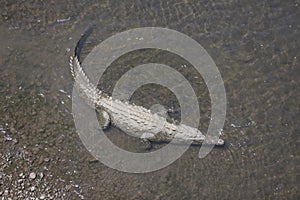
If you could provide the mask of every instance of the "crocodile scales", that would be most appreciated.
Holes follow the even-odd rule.
[[[125,131],[131,135],[140,138],[145,141],[149,141],[168,142],[175,138],[180,140],[191,141],[195,143],[200,143],[204,141],[205,137],[198,129],[182,124],[169,123],[165,118],[143,107],[132,104],[115,99],[105,94],[101,91],[89,80],[84,71],[79,60],[79,54],[80,50],[78,46],[82,45],[88,34],[86,32],[78,42],[75,49],[75,54],[70,59],[70,68],[77,90],[102,114],[105,121],[103,128],[107,128],[111,124]],[[214,141],[211,140],[211,143],[221,146],[225,144],[222,139],[218,139]]]

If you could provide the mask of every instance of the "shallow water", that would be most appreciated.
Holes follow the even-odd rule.
[[[299,112],[300,36],[300,7],[296,1],[204,1],[155,1],[116,2],[105,1],[101,3],[94,1],[38,1],[33,0],[16,3],[12,1],[0,1],[0,35],[2,46],[0,50],[0,140],[1,144],[0,161],[0,196],[4,198],[23,199],[27,197],[40,197],[45,194],[47,198],[64,199],[258,199],[296,199],[300,198],[299,185]],[[96,28],[83,47],[82,59],[100,42],[117,33],[133,28],[150,26],[165,27],[179,31],[193,38],[204,47],[216,63],[224,81],[227,98],[227,114],[222,138],[227,142],[224,148],[216,148],[204,159],[198,159],[199,147],[192,147],[179,159],[171,165],[161,170],[145,174],[129,174],[110,169],[100,162],[96,162],[83,145],[76,132],[73,119],[71,102],[72,82],[68,66],[69,57],[82,33],[90,24],[95,24]],[[138,64],[156,61],[173,67],[183,74],[190,82],[198,96],[201,113],[200,129],[206,132],[211,114],[209,94],[201,76],[190,66],[180,67],[187,62],[167,52],[147,51],[131,53],[115,61],[99,83],[99,87],[110,93],[118,79],[127,71]],[[172,117],[179,118],[180,109],[176,98],[169,90],[149,85],[137,90],[132,99],[134,103],[149,107],[157,102],[173,109]],[[108,132],[109,137],[117,144],[126,149],[134,148],[139,142],[129,140],[120,129],[112,127]],[[32,180],[28,177],[31,172],[35,172],[38,177]]]

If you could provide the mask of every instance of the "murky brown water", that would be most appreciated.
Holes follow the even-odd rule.
[[[115,2],[105,1],[101,3],[92,1],[21,1],[17,3],[5,0],[0,2],[0,36],[1,40],[0,57],[0,140],[1,144],[0,161],[0,197],[4,199],[22,199],[33,197],[60,199],[219,199],[296,199],[300,198],[299,185],[299,125],[300,113],[299,109],[300,41],[300,5],[295,1],[190,1],[153,1]],[[223,138],[226,142],[225,148],[216,148],[204,159],[198,159],[199,147],[192,147],[176,162],[164,169],[146,174],[127,174],[110,169],[99,162],[95,162],[81,142],[76,132],[71,112],[71,101],[72,81],[68,66],[68,60],[78,39],[83,32],[91,24],[95,24],[96,28],[84,47],[83,57],[97,44],[116,33],[138,27],[153,26],[170,28],[186,34],[200,43],[208,52],[216,63],[224,81],[227,95],[227,114]],[[201,114],[200,129],[207,130],[210,113],[210,101],[208,92],[200,76],[189,66],[183,69],[179,66],[185,62],[164,52],[150,52],[144,51],[117,60],[108,71],[100,84],[108,92],[112,91],[114,85],[123,73],[137,64],[144,63],[155,60],[172,66],[187,77],[199,98]],[[151,85],[135,93],[133,100],[137,104],[149,107],[154,103],[160,103],[175,108],[174,116],[178,118],[178,103],[173,95],[159,87],[157,91]],[[132,146],[121,131],[112,127],[108,132],[116,143],[128,148]],[[32,171],[38,176],[32,179],[28,176]]]

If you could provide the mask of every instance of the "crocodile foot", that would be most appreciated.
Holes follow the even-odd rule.
[[[143,149],[148,151],[152,149],[152,145],[150,141],[147,139],[141,139],[141,142]]]

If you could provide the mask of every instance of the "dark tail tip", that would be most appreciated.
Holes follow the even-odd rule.
[[[95,24],[91,24],[93,25],[90,25],[82,35],[80,39],[77,43],[75,47],[74,54],[78,59],[80,63],[80,54],[84,44],[86,41],[86,40],[88,37],[92,32],[95,27]]]

